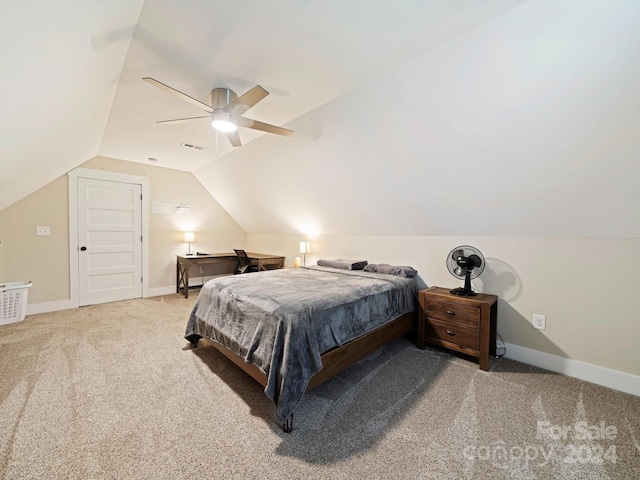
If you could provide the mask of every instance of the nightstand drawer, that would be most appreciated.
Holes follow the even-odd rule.
[[[480,320],[480,308],[476,307],[433,300],[427,296],[426,303],[426,310],[425,314],[429,317],[438,319],[447,322],[452,322],[474,328],[478,328]]]
[[[454,343],[458,345],[470,348],[475,350],[479,350],[479,332],[477,328],[471,328],[456,323],[446,322],[431,318],[426,318],[426,336],[445,341]]]

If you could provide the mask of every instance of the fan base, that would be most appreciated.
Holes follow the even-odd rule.
[[[450,293],[461,296],[475,296],[478,294],[470,289],[466,289],[462,287],[461,287],[450,290]]]

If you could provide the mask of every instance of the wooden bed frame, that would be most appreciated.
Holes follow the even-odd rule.
[[[385,345],[402,336],[407,334],[416,329],[417,312],[415,311],[399,317],[372,331],[343,345],[330,350],[321,355],[323,369],[310,379],[306,392],[310,391],[331,378]],[[215,341],[209,342],[219,351],[265,388],[267,384],[267,376],[256,366],[245,361],[243,357]],[[283,424],[283,430],[288,433],[292,430],[292,418]]]

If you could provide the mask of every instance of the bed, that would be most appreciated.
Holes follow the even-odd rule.
[[[208,338],[215,347],[262,385],[266,394],[275,404],[277,418],[286,432],[291,431],[293,412],[305,392],[312,389],[389,342],[415,329],[417,296],[416,277],[401,274],[409,270],[394,270],[395,274],[381,273],[367,265],[368,271],[317,265],[290,269],[284,269],[222,277],[211,280],[203,286],[188,320],[185,337],[195,348],[201,338]]]

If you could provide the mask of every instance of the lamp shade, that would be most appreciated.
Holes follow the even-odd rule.
[[[184,232],[184,242],[189,243],[194,242],[194,238],[195,238],[194,232]]]
[[[306,241],[302,241],[301,243],[300,241],[300,253],[301,253],[305,254],[310,253],[310,242]]]

